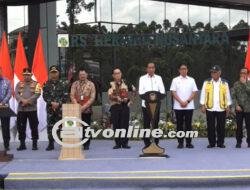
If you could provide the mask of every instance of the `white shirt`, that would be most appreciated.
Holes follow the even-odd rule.
[[[218,81],[214,81],[212,78],[213,88],[214,86],[213,103],[213,108],[209,109],[206,110],[210,111],[214,111],[221,112],[226,110],[221,109],[220,106],[220,98],[219,89],[221,81],[221,79],[220,77]],[[205,105],[205,83],[204,81],[203,85],[200,98],[200,103],[201,105]],[[227,99],[228,103],[227,101],[228,106],[232,104],[232,102],[229,88],[227,83],[226,82],[227,88],[227,92],[226,97],[227,95]]]
[[[173,79],[171,84],[170,91],[172,91],[176,92],[177,96],[183,101],[186,101],[190,97],[193,92],[197,92],[198,90],[194,79],[193,78],[188,76],[184,77],[180,75],[180,76],[177,77]],[[174,100],[174,109],[179,110],[185,110],[194,109],[194,101],[192,100],[185,108],[181,107],[180,103],[175,99]]]
[[[157,91],[161,93],[161,94],[165,94],[165,89],[161,76],[157,75],[154,74],[152,77],[148,74],[141,76],[139,82],[139,95],[145,94],[146,92],[151,91]],[[146,107],[145,104],[145,100],[142,100],[142,107]]]

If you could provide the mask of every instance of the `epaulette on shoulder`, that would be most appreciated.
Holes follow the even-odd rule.
[[[38,82],[34,80],[31,80],[31,81],[33,84],[37,84]]]

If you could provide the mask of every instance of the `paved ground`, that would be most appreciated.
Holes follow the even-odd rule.
[[[113,150],[113,141],[107,140],[93,140],[89,151],[85,151],[86,160],[80,161],[57,161],[60,150],[58,145],[55,151],[49,152],[45,151],[46,142],[40,142],[38,151],[31,151],[31,144],[28,144],[28,150],[20,152],[15,151],[17,144],[12,143],[10,152],[14,154],[15,158],[11,163],[5,163],[0,165],[0,174],[9,174],[6,180],[10,184],[21,179],[32,180],[49,180],[53,178],[55,180],[66,180],[77,179],[82,181],[92,179],[106,179],[112,180],[123,179],[128,181],[135,180],[139,180],[136,184],[143,184],[147,183],[150,187],[150,180],[156,180],[162,179],[159,183],[156,181],[152,181],[152,183],[161,184],[167,188],[165,182],[169,182],[169,188],[180,188],[176,183],[177,179],[182,189],[187,179],[193,182],[207,180],[212,182],[217,181],[211,185],[218,190],[221,180],[229,184],[225,189],[246,189],[246,181],[250,182],[250,150],[244,143],[241,149],[235,149],[235,139],[229,137],[224,145],[228,146],[224,149],[218,148],[210,149],[206,149],[207,139],[195,139],[193,143],[195,147],[194,149],[176,149],[176,140],[165,140],[160,143],[162,147],[166,148],[166,151],[170,158],[140,158],[142,142],[138,141],[129,142],[132,148],[128,150],[123,149]],[[200,189],[209,189],[209,186],[196,186]],[[161,185],[157,187],[148,189],[162,190]],[[237,179],[243,181],[235,183],[229,183]],[[127,189],[124,185],[119,187],[123,189]],[[90,184],[95,185],[94,182],[87,182]],[[131,182],[131,189],[132,188],[134,184]],[[192,190],[194,187],[190,187]],[[229,186],[236,185],[233,187]]]

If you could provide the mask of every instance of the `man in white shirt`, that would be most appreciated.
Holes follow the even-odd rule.
[[[192,119],[194,107],[194,102],[193,100],[198,90],[195,81],[192,77],[187,76],[188,70],[187,65],[185,64],[180,64],[178,68],[179,68],[179,71],[180,75],[172,80],[172,83],[170,88],[170,92],[171,90],[174,101],[174,106],[173,106],[175,113],[177,121],[177,131],[191,131],[192,129]],[[183,148],[184,146],[184,138],[178,138],[178,144],[177,148]],[[191,138],[186,138],[186,147],[189,148],[194,148],[194,147],[191,142]],[[184,121],[185,123],[185,129],[184,126]]]
[[[206,80],[203,85],[200,98],[201,110],[204,113],[206,113],[207,121],[207,129],[209,145],[208,144],[207,148],[214,148],[217,142],[217,147],[225,148],[224,142],[225,134],[225,124],[226,114],[229,112],[230,108],[229,108],[232,103],[230,92],[228,84],[225,80],[221,78],[221,69],[218,65],[214,65],[210,71],[211,73],[211,78]],[[216,132],[217,130],[217,140],[216,137]]]
[[[147,74],[140,77],[139,84],[139,95],[145,94],[146,92],[151,91],[157,91],[163,94],[165,94],[165,89],[161,76],[155,74],[155,64],[153,63],[148,63],[147,68]],[[144,128],[150,128],[150,116],[146,108],[145,102],[146,101],[142,100],[142,104],[143,120]],[[151,138],[144,138],[144,142],[145,146],[144,148],[148,147],[151,144],[150,139]],[[155,127],[158,128],[159,117],[160,113],[157,113],[155,117]],[[155,142],[158,146],[159,140],[159,139],[155,139]]]

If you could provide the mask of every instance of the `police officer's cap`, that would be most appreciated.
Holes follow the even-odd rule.
[[[31,74],[31,69],[29,68],[24,68],[22,74],[25,75],[31,75],[32,73]]]
[[[59,72],[59,70],[58,66],[54,65],[49,68],[49,72]]]

